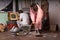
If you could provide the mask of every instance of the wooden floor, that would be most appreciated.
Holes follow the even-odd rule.
[[[43,33],[43,37],[35,37],[34,35],[30,34],[29,34],[25,36],[15,36],[13,35],[9,32],[1,32],[0,35],[0,40],[60,40],[60,33],[59,32],[57,33],[50,33],[52,32],[47,33]]]

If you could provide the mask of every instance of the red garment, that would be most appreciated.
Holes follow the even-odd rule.
[[[42,28],[42,22],[43,14],[43,10],[38,6],[40,5],[37,5],[38,9],[38,10],[39,11],[35,12],[34,11],[31,7],[30,10],[30,16],[33,23],[35,23],[35,26],[40,29]],[[37,15],[35,14],[37,13]],[[35,18],[35,16],[36,16],[36,17]],[[35,20],[36,20],[36,21],[35,22]]]
[[[6,28],[10,29],[15,25],[13,24],[9,24],[7,25],[8,27]]]
[[[14,26],[17,27],[19,27],[15,24],[10,23],[10,24],[7,25],[7,28],[10,29]]]

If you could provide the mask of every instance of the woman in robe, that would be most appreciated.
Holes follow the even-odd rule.
[[[43,13],[43,11],[39,5],[35,3],[31,3],[33,4],[30,6],[30,15],[32,22],[33,25],[34,23],[35,31],[36,33],[40,34],[41,33],[42,25]]]

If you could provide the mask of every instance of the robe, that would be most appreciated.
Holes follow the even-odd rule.
[[[35,23],[35,28],[42,29],[42,21],[43,15],[43,11],[39,5],[37,3],[38,10],[39,11],[35,12],[34,11],[31,7],[30,10],[30,16],[33,23]],[[36,12],[37,14],[37,15],[35,14]],[[36,15],[36,17],[34,16]],[[35,20],[36,20],[36,21],[35,22]]]

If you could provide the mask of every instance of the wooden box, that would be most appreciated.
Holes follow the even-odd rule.
[[[8,20],[18,20],[19,19],[18,14],[17,12],[9,12],[8,15]]]

